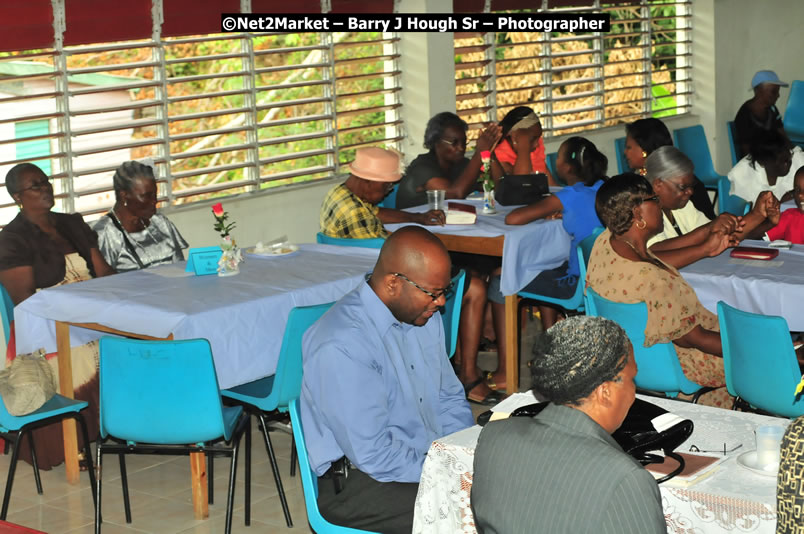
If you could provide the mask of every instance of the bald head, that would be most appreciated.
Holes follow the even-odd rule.
[[[421,326],[426,323],[429,318],[444,302],[443,296],[433,300],[432,294],[438,294],[449,285],[450,279],[451,262],[446,249],[439,239],[427,230],[417,226],[407,226],[396,231],[387,239],[381,251],[369,283],[377,295],[400,321]]]

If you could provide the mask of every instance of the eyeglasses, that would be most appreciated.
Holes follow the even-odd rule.
[[[439,140],[451,146],[456,147],[460,146],[461,147],[466,148],[467,146],[467,140],[465,139],[448,139],[442,138]]]
[[[421,291],[429,296],[434,302],[443,296],[445,299],[449,299],[452,295],[454,290],[454,283],[450,282],[446,287],[436,292],[429,291],[410,279],[405,275],[401,273],[392,273],[395,277],[401,278]]]
[[[694,444],[689,447],[689,452],[712,453],[721,453],[725,455],[734,451],[742,447],[741,443],[731,448],[727,449],[726,443],[723,444],[723,449],[711,450],[706,450],[700,449]]]
[[[677,188],[679,192],[684,193],[688,191],[692,192],[694,188],[694,184],[687,185],[683,185],[676,182],[669,180],[665,181],[673,185]]]
[[[28,187],[19,190],[20,194],[21,193],[28,190],[41,191],[47,189],[52,189],[52,184],[50,180],[46,178],[46,180],[34,183]]]
[[[641,199],[640,203],[649,202],[654,202],[659,203],[659,199],[658,195],[655,195],[653,196]]]

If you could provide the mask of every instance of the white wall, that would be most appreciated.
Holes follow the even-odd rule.
[[[800,56],[804,46],[804,33],[800,27],[804,17],[804,0],[769,0],[765,2],[750,0],[695,0],[693,8],[693,114],[664,120],[670,130],[696,124],[704,126],[717,171],[724,175],[731,167],[725,123],[733,118],[742,102],[751,97],[748,89],[752,75],[759,69],[774,69],[783,80],[804,79]],[[401,144],[407,162],[421,152],[424,129],[427,119],[438,111],[455,110],[452,33],[402,34],[400,45],[402,74],[402,109],[406,138]],[[238,225],[233,235],[243,246],[285,234],[294,242],[313,242],[318,228],[319,208],[326,191],[340,180],[333,179],[306,186],[256,196],[246,195],[224,201],[224,205]],[[213,201],[187,208],[174,208],[166,212],[177,225],[192,246],[216,244],[210,212]],[[609,174],[617,174],[614,139],[624,136],[624,127],[619,126],[582,134],[595,143],[609,158]],[[451,4],[442,0],[400,0],[400,12],[441,12]],[[547,153],[558,150],[562,138],[553,138],[546,142]],[[789,89],[783,89],[778,106],[783,113]]]

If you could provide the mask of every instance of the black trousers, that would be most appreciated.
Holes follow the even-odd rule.
[[[319,486],[318,507],[323,517],[332,524],[378,532],[384,534],[409,534],[412,530],[414,506],[419,483],[379,482],[353,467],[348,474],[348,478],[342,481],[343,487],[341,493],[335,494],[334,482],[331,478],[319,477]]]

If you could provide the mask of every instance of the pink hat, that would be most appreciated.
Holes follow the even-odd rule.
[[[401,177],[399,156],[394,152],[377,147],[367,147],[356,150],[355,160],[350,164],[350,173],[365,180],[383,182],[397,182]]]

